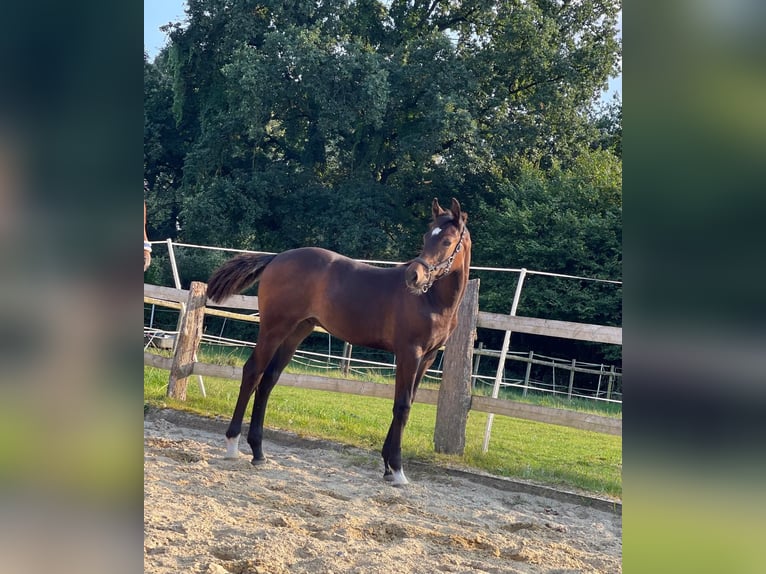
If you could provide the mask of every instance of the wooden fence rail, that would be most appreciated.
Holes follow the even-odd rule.
[[[441,390],[419,389],[416,398],[417,402],[437,405],[437,427],[439,431],[435,446],[442,452],[463,453],[465,422],[469,410],[495,414],[620,436],[622,429],[621,419],[554,408],[537,406],[504,399],[476,396],[470,394],[471,363],[474,327],[478,327],[622,345],[622,332],[620,328],[488,313],[470,309],[472,305],[464,305],[475,318],[466,320],[464,332],[463,339],[456,343],[453,336],[447,344],[446,356],[451,345],[465,351],[464,358],[445,362]],[[393,385],[311,375],[283,373],[279,384],[304,388],[392,399],[394,391]],[[188,359],[188,346],[186,358],[177,365],[178,376],[200,375],[240,380],[242,372],[241,367],[208,364]],[[145,302],[177,308],[198,296],[200,292],[144,284]],[[200,327],[187,326],[179,332],[179,338],[194,336],[200,331],[203,314],[222,315],[239,319],[256,320],[254,316],[220,311],[203,306],[201,312],[194,315]],[[256,296],[234,295],[215,307],[258,311],[258,302]],[[144,364],[173,371],[175,360],[144,352]],[[474,280],[476,292],[478,301],[478,280]],[[452,376],[453,383],[444,384]],[[560,368],[571,368],[562,364]]]
[[[524,333],[611,344],[622,345],[622,329],[617,327],[604,326],[552,320],[527,317],[504,315],[479,311],[478,316],[477,327]]]
[[[501,399],[471,395],[470,410],[553,424],[607,434],[620,435],[622,430],[621,420],[613,418],[539,406]],[[280,384],[288,386],[388,399],[393,400],[394,394],[394,386],[390,384],[367,382],[305,374],[282,373]],[[234,380],[241,380],[242,367],[223,365],[217,365],[195,362],[190,374]],[[144,364],[169,371],[173,359],[144,351]],[[438,390],[420,388],[414,402],[433,405],[438,405]]]

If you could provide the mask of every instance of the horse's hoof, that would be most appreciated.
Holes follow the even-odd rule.
[[[402,486],[408,484],[409,482],[405,475],[404,476],[403,470],[397,470],[399,471],[394,471],[389,480],[391,480],[393,486]]]
[[[393,473],[389,471],[388,471],[384,473],[383,478],[385,481],[392,482],[394,479]]]
[[[264,457],[259,459],[255,458],[251,459],[251,464],[254,466],[259,466],[265,464],[268,460]]]

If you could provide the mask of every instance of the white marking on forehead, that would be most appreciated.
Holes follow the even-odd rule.
[[[432,231],[431,235],[434,236],[438,235],[443,230],[439,227],[435,227]]]

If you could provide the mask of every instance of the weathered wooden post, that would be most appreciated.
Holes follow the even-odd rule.
[[[528,354],[528,359],[523,386],[523,396],[526,397],[527,395],[533,361],[533,357],[534,353],[531,349]]]
[[[174,252],[173,243],[171,238],[166,239],[169,257],[171,265],[171,269],[176,289],[182,289],[181,282],[177,264]],[[186,313],[186,305],[181,302],[181,308],[178,319],[176,332],[180,332],[183,318]],[[202,376],[197,375],[199,387],[203,397],[206,397],[206,392]],[[173,348],[174,353],[177,351],[178,337],[176,337],[174,341]],[[196,350],[192,360],[197,361]]]
[[[570,378],[569,382],[568,393],[568,399],[570,400],[572,399],[573,385],[575,373],[576,363],[576,359],[572,359],[571,362]]]
[[[167,396],[181,400],[186,400],[186,393],[188,378],[191,374],[194,362],[194,356],[202,336],[202,332],[206,297],[207,284],[200,282],[192,282],[190,289],[185,311],[180,326],[169,377]]]
[[[350,368],[351,358],[353,346],[347,342],[344,342],[342,362],[341,365],[341,371],[344,376],[348,376]]]
[[[478,313],[479,278],[468,281],[464,297],[458,310],[458,325],[447,342],[443,360],[443,374],[438,396],[434,441],[435,451],[439,453],[452,454],[463,454],[465,446],[465,430],[471,402],[471,384],[473,347]]]

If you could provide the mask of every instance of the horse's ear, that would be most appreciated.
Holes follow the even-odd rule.
[[[432,215],[434,220],[436,220],[444,211],[444,209],[439,205],[438,198],[435,197],[432,202]]]
[[[452,197],[450,211],[452,212],[453,216],[456,221],[464,223],[466,218],[466,214],[462,214],[460,205],[456,198]]]

